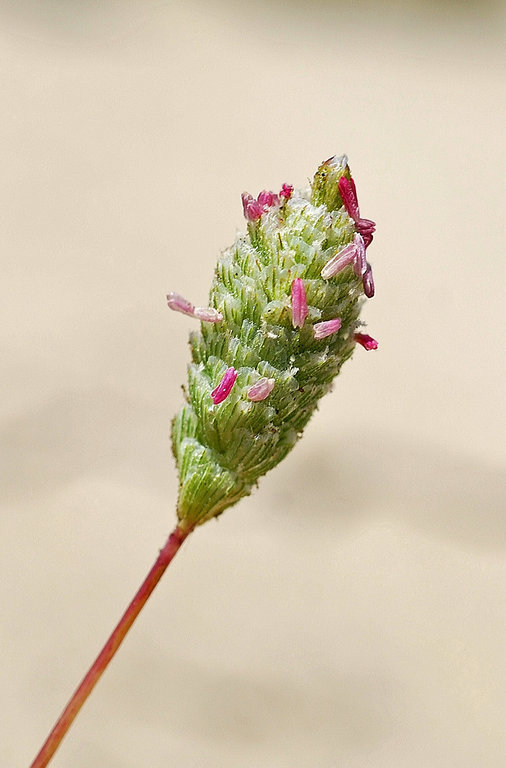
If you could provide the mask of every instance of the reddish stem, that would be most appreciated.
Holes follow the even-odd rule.
[[[178,525],[170,535],[151,569],[107,641],[80,684],[75,691],[32,764],[29,768],[45,768],[48,764],[81,708],[118,649],[126,635],[164,573],[166,569],[193,528],[183,528]]]

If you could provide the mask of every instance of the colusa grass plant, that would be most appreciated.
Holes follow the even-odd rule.
[[[279,192],[263,191],[255,198],[246,193],[241,196],[248,229],[219,257],[207,307],[197,307],[176,292],[166,296],[169,308],[200,321],[200,329],[190,333],[192,361],[189,365],[185,404],[172,422],[172,445],[179,472],[178,522],[148,574],[99,655],[79,685],[30,768],[46,767],[87,697],[102,674],[183,541],[197,527],[249,494],[259,478],[283,459],[300,438],[321,397],[329,391],[344,362],[351,357],[357,345],[369,350],[378,348],[376,340],[361,331],[360,312],[364,299],[374,296],[374,282],[366,254],[375,230],[374,222],[361,217],[354,182],[345,156],[331,158],[320,165],[309,187],[297,190],[285,183]]]

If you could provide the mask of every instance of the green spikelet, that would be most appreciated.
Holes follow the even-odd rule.
[[[373,222],[360,218],[354,185],[345,157],[335,157],[320,165],[310,188],[294,191],[285,184],[280,194],[260,193],[258,200],[242,195],[248,231],[220,256],[209,296],[213,322],[201,322],[201,330],[191,334],[192,362],[189,366],[187,401],[172,423],[173,449],[180,475],[178,518],[187,526],[199,525],[250,493],[258,478],[279,463],[296,443],[321,398],[329,390],[343,363],[351,356],[358,340],[368,349],[377,345],[371,338],[356,332],[363,295],[373,296],[372,274],[365,260],[365,247],[372,241]],[[212,394],[227,371],[229,394],[216,405]],[[323,268],[336,256],[347,264],[325,280],[321,275]],[[340,329],[319,339],[324,327],[316,324],[340,318]],[[171,307],[201,318],[191,305],[178,297],[184,306]],[[255,391],[250,388],[260,380],[261,400],[254,400]]]

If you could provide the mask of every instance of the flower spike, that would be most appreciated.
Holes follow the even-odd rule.
[[[262,377],[252,386],[248,389],[247,396],[249,400],[256,402],[264,400],[270,395],[275,385],[275,379],[271,378]]]
[[[373,338],[367,334],[359,333],[355,333],[354,336],[355,341],[361,345],[364,349],[368,350],[374,350],[378,348],[378,342]]]
[[[230,393],[236,381],[238,373],[233,367],[229,367],[226,371],[217,387],[211,392],[211,397],[215,405],[216,405],[224,401]]]
[[[303,326],[308,313],[305,287],[302,279],[298,278],[293,281],[291,289],[292,309],[292,323],[294,328]]]
[[[210,292],[209,309],[199,309],[179,297],[170,302],[174,308],[205,320],[191,336],[191,355],[186,402],[174,420],[172,430],[173,448],[180,475],[178,506],[178,518],[184,526],[195,527],[216,516],[251,492],[262,475],[278,464],[298,440],[323,394],[328,392],[343,362],[350,358],[358,344],[373,350],[378,342],[359,332],[362,298],[373,294],[372,274],[365,255],[374,233],[374,223],[360,217],[356,191],[346,156],[334,156],[319,166],[310,187],[296,190],[286,183],[275,193],[265,188],[255,197],[246,193],[242,197],[247,227],[220,256]],[[209,322],[218,310],[223,316],[222,322]]]

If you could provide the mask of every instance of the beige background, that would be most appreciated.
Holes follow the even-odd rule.
[[[53,761],[55,768],[366,768],[491,768],[505,765],[505,531],[503,374],[504,196],[504,4],[495,3],[412,3],[42,2],[0,4],[0,237],[2,300],[0,304],[2,465],[0,536],[0,766],[27,767],[67,698],[143,577],[173,524],[177,481],[169,446],[169,420],[181,402],[190,320],[167,311],[164,295],[171,288],[204,303],[216,256],[243,225],[239,193],[304,181],[332,153],[348,152],[364,215],[377,220],[378,234],[370,251],[378,292],[363,314],[381,347],[377,353],[356,352],[295,451],[255,494],[189,540]]]

